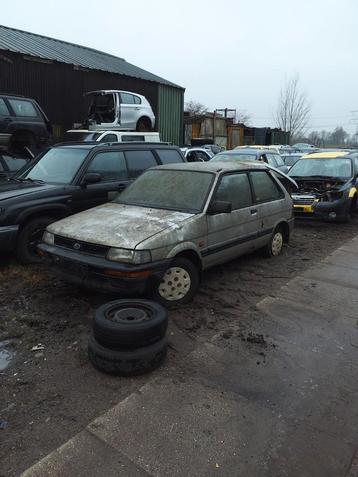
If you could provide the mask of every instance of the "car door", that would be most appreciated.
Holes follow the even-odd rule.
[[[87,167],[83,172],[79,181],[80,187],[76,194],[77,196],[73,204],[75,211],[84,210],[107,202],[111,200],[131,182],[128,175],[125,158],[122,151],[115,151],[100,151],[94,154]],[[101,180],[97,183],[84,185],[84,176],[89,173],[101,174]]]
[[[135,104],[135,100],[133,95],[128,93],[120,93],[121,101],[121,106],[120,104],[121,112],[121,127],[131,129],[136,129],[137,120],[139,119],[138,114],[139,109],[140,111],[140,105]]]
[[[249,173],[253,194],[253,198],[258,219],[257,238],[254,245],[256,249],[265,245],[269,240],[275,226],[279,221],[288,217],[287,203],[285,197],[285,193],[270,174],[269,171],[262,170],[258,171],[252,171]]]
[[[208,243],[208,247],[203,253],[206,268],[207,267],[222,263],[254,249],[253,243],[256,239],[257,231],[259,227],[258,212],[257,208],[253,203],[250,181],[247,172],[242,172],[238,173],[223,174],[211,201],[227,201],[232,203],[232,212],[213,215],[207,214]]]

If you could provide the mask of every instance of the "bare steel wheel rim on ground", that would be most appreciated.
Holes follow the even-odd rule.
[[[191,279],[189,273],[184,269],[180,267],[171,267],[165,273],[159,286],[159,293],[161,297],[169,301],[173,301],[182,299],[185,295],[189,292],[191,284]]]
[[[274,256],[279,255],[282,249],[283,243],[283,237],[281,233],[282,232],[276,232],[273,238],[272,243],[272,253]]]

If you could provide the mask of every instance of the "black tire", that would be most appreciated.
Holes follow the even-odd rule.
[[[137,123],[136,127],[136,131],[139,132],[147,132],[151,130],[151,125],[149,119],[145,118],[140,118]]]
[[[281,254],[283,246],[285,240],[283,231],[282,227],[278,226],[271,235],[269,243],[264,247],[263,252],[265,256],[269,258],[277,256]]]
[[[96,310],[94,319],[93,328],[94,336],[97,342],[106,347],[113,349],[133,349],[146,346],[161,340],[165,335],[167,329],[168,321],[167,311],[159,304],[149,300],[136,300],[124,299],[110,302],[103,305]]]
[[[200,272],[197,266],[190,260],[184,257],[177,257],[172,262],[166,271],[161,282],[157,286],[153,293],[155,300],[159,302],[168,308],[170,308],[190,302],[196,294],[200,284]],[[179,275],[183,278],[176,280],[176,269],[183,271]],[[172,274],[173,279],[171,280],[170,274]]]
[[[166,357],[167,349],[167,339],[163,338],[152,345],[134,350],[112,350],[104,347],[96,341],[94,337],[91,335],[88,342],[88,354],[90,362],[99,370],[108,374],[123,376],[133,376],[143,374],[152,371],[161,365]]]
[[[37,245],[40,241],[45,230],[48,225],[57,219],[50,217],[38,217],[24,224],[20,229],[17,240],[16,249],[16,255],[19,261],[25,264],[40,263],[41,259],[37,252]]]

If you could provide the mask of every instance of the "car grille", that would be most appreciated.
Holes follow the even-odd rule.
[[[55,235],[54,241],[57,246],[76,251],[96,256],[102,257],[106,257],[110,247],[102,245],[94,244],[73,239],[67,238],[57,235]]]
[[[315,199],[315,197],[300,196],[292,195],[292,198],[295,205],[311,205],[314,203]]]

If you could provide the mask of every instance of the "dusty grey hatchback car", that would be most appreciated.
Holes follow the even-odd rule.
[[[80,213],[49,225],[39,246],[39,253],[69,280],[101,290],[124,294],[142,293],[149,290],[160,302],[168,305],[188,302],[195,294],[199,285],[202,271],[212,266],[223,263],[256,249],[264,248],[267,255],[274,256],[280,254],[284,242],[288,242],[293,223],[292,202],[289,194],[273,173],[264,165],[257,162],[223,163],[210,161],[205,163],[174,164],[152,168],[143,174],[112,202]]]

